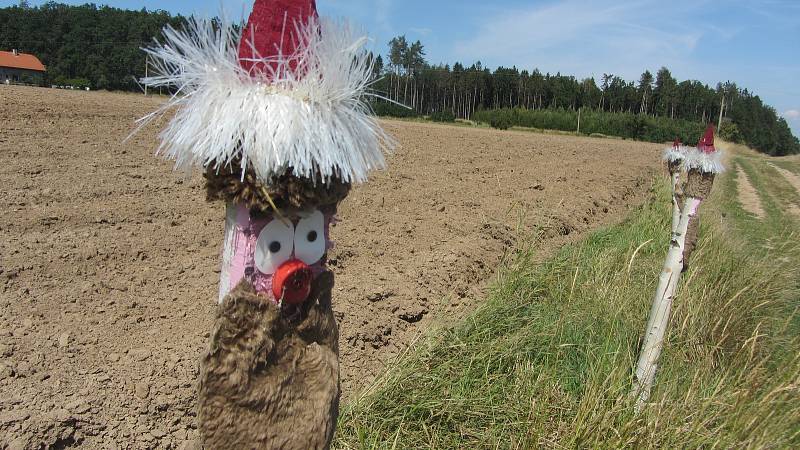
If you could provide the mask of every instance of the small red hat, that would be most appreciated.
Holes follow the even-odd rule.
[[[705,133],[698,143],[697,147],[701,152],[708,153],[713,153],[717,150],[714,145],[714,137],[715,129],[713,125],[709,124],[707,129]]]
[[[315,0],[256,0],[253,9],[243,33],[239,48],[239,56],[240,66],[252,74],[257,73],[270,74],[270,69],[265,66],[263,60],[278,56],[286,57],[294,55],[298,47],[302,45],[301,37],[297,35],[297,30],[308,25],[309,19],[318,17]],[[296,68],[296,63],[290,63],[292,69]]]

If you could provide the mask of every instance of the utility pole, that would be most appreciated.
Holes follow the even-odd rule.
[[[577,134],[580,134],[581,126],[581,118],[582,108],[581,106],[578,110],[578,117],[577,130]]]
[[[721,127],[723,116],[724,111],[726,106],[725,97],[725,92],[723,91],[722,99],[721,103],[719,119],[718,123],[717,132],[721,131]]]

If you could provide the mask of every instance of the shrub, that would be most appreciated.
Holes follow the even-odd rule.
[[[437,122],[455,122],[456,118],[454,114],[451,111],[448,110],[444,111],[439,111],[435,112],[430,115],[430,120]]]
[[[405,118],[416,117],[417,113],[413,109],[407,108],[398,104],[380,100],[369,103],[373,111],[377,116],[386,117]]]
[[[677,138],[688,143],[697,141],[706,127],[702,123],[627,113],[612,113],[594,110],[583,110],[581,117],[581,133],[588,135],[599,134],[629,139],[634,139],[659,143],[670,142]],[[473,119],[480,122],[489,123],[493,128],[506,129],[513,126],[573,132],[577,130],[577,111],[563,109],[551,110],[500,109],[502,110],[480,110],[475,112]]]
[[[82,90],[88,87],[91,87],[91,83],[88,79],[82,78],[73,78],[75,79],[71,79],[67,80],[67,84],[74,87]]]
[[[730,142],[739,143],[743,143],[744,139],[738,127],[735,123],[731,122],[724,122],[720,130],[719,131],[719,135],[721,138]]]
[[[499,110],[490,116],[489,121],[490,126],[496,129],[503,130],[507,130],[513,126],[515,122],[513,117],[513,111],[509,110]]]

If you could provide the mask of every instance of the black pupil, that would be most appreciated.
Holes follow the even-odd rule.
[[[278,253],[281,249],[281,243],[277,241],[272,241],[274,242],[270,243],[269,248],[270,252],[274,253]]]
[[[307,238],[309,242],[314,242],[317,240],[318,236],[317,232],[312,230],[308,233]]]

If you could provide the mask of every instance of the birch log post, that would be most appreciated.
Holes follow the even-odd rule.
[[[218,303],[222,304],[225,297],[232,289],[231,283],[233,267],[232,266],[235,252],[236,238],[237,210],[236,206],[230,202],[226,202],[226,218],[224,232],[223,248],[221,256],[220,281],[219,290]]]
[[[660,276],[658,286],[654,298],[639,359],[636,368],[636,377],[634,387],[634,392],[637,397],[636,406],[636,412],[640,411],[649,398],[655,377],[666,334],[673,302],[675,289],[682,271],[682,261],[685,244],[685,239],[691,218],[695,215],[702,200],[688,196],[680,210],[677,230],[672,233],[670,248]]]
[[[680,188],[681,174],[686,156],[687,148],[683,146],[679,139],[676,139],[672,147],[665,150],[663,157],[671,177],[672,198],[673,202],[671,233],[676,233],[680,217],[680,207],[681,195]]]
[[[675,170],[671,168],[672,190],[672,201],[673,205],[672,214],[672,221],[671,232],[674,233],[678,230],[678,226],[680,221],[681,210],[680,201],[681,201],[679,192],[680,186],[680,172],[681,170],[680,165]]]

